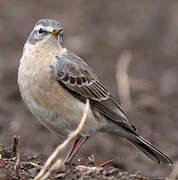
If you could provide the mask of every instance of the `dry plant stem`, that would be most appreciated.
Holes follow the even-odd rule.
[[[33,179],[36,180],[41,180],[43,176],[47,173],[49,173],[48,170],[52,164],[54,160],[58,157],[60,152],[67,146],[70,141],[71,141],[79,134],[83,127],[86,121],[89,109],[89,101],[87,98],[86,104],[83,115],[82,119],[77,128],[77,129],[70,134],[69,135],[67,139],[60,145],[56,148],[52,155],[48,158],[45,164],[38,175]]]
[[[116,68],[116,73],[117,83],[118,91],[120,99],[121,106],[125,108],[126,110],[130,110],[132,106],[132,104],[130,96],[130,86],[129,81],[128,70],[130,63],[132,59],[132,54],[128,51],[124,51],[118,59],[118,60]]]
[[[51,167],[40,179],[40,180],[44,180],[48,179],[48,178],[52,173],[53,171],[57,170],[62,167],[64,167],[64,164],[62,160],[58,159]]]
[[[40,168],[40,165],[37,164],[32,162],[29,162],[29,166],[30,165],[36,168]]]
[[[29,165],[35,168],[41,168],[41,166],[33,162],[22,162],[20,163],[26,166],[30,166]]]
[[[115,162],[113,161],[115,160],[110,160],[108,161],[107,161],[99,165],[99,167],[103,167],[102,168],[106,166],[110,165]]]
[[[20,139],[20,137],[18,136],[14,136],[13,138],[12,151],[12,155],[15,156],[17,155],[17,147],[19,143]]]
[[[17,173],[19,168],[20,162],[20,154],[18,152],[16,156],[17,157],[16,162],[14,166],[14,172],[16,172]]]
[[[90,173],[95,171],[97,173],[101,172],[103,169],[102,167],[93,166],[91,167],[89,166],[79,165],[75,168],[81,172],[85,173],[86,174],[90,174]]]

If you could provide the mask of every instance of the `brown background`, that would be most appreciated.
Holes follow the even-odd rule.
[[[139,133],[172,158],[175,162],[178,158],[178,153],[177,149],[178,143],[178,84],[176,80],[178,76],[178,2],[166,0],[116,0],[100,0],[96,1],[78,0],[33,0],[29,1],[9,0],[1,0],[0,3],[0,144],[10,145],[12,139],[12,135],[16,134],[21,136],[20,151],[31,152],[36,152],[49,155],[62,140],[50,133],[37,122],[22,102],[17,84],[17,71],[24,43],[27,37],[37,20],[44,18],[53,18],[59,21],[63,24],[65,32],[64,36],[65,46],[86,60],[94,70],[103,84],[112,92],[115,97],[119,100],[116,82],[116,67],[117,59],[124,50],[128,50],[132,53],[133,58],[129,68],[129,72],[131,88],[131,95],[133,106],[127,113],[130,120],[136,126]],[[116,161],[121,169],[131,172],[140,171],[150,176],[158,176],[169,175],[171,167],[163,165],[155,165],[150,161],[139,151],[127,142],[117,137],[104,134],[99,134],[89,140],[80,153],[86,156],[94,153],[97,163],[103,162],[112,158]]]

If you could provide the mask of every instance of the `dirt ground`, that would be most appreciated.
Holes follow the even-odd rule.
[[[94,156],[90,156],[87,158],[80,158],[77,162],[66,165],[62,164],[58,166],[57,170],[55,170],[45,179],[55,180],[64,179],[68,180],[77,179],[101,179],[118,180],[116,179],[123,180],[147,180],[150,178],[145,176],[140,172],[136,172],[135,174],[130,174],[127,172],[122,171],[113,163],[106,162],[96,166]],[[3,158],[0,159],[0,180],[16,180],[21,179],[25,180],[32,179],[38,175],[41,169],[45,162],[45,157],[41,155],[34,153],[24,153],[18,154],[18,147],[17,138],[19,137],[14,137],[13,143],[10,148],[3,146],[0,147],[0,153]],[[164,177],[156,177],[160,180],[164,180]],[[44,176],[42,174],[42,179]],[[41,177],[37,179],[41,179]],[[48,170],[49,173],[49,167]]]
[[[21,139],[19,146],[19,153],[32,155],[33,153],[38,157],[43,157],[40,161],[41,164],[51,153],[62,140],[49,132],[34,118],[25,106],[21,99],[17,83],[17,71],[25,40],[31,31],[37,20],[44,18],[53,18],[61,22],[64,27],[64,43],[66,47],[85,59],[85,60],[94,70],[103,84],[108,88],[115,98],[119,101],[119,95],[117,87],[116,74],[116,65],[119,57],[126,50],[132,54],[132,59],[128,70],[131,95],[132,107],[127,110],[128,119],[136,126],[139,133],[171,158],[175,163],[178,159],[178,135],[177,131],[178,127],[178,58],[178,2],[166,0],[131,0],[120,0],[116,1],[112,0],[100,0],[96,1],[78,0],[73,1],[57,0],[22,1],[14,0],[9,1],[1,0],[0,5],[0,143],[8,147],[11,145],[13,135],[19,135]],[[94,154],[96,165],[111,159],[115,160],[114,166],[119,168],[119,172],[128,172],[128,174],[135,174],[139,171],[147,177],[162,177],[169,176],[173,167],[165,165],[156,165],[149,160],[138,150],[126,141],[118,137],[100,133],[90,139],[82,149],[74,161],[75,163],[79,157],[86,158]],[[66,156],[67,151],[60,156],[62,157]]]

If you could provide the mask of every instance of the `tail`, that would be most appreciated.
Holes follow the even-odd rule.
[[[165,163],[166,164],[173,164],[172,160],[170,159],[164,154],[156,148],[150,143],[147,141],[142,137],[134,134],[134,135],[127,139],[133,144],[145,154],[151,159],[155,162],[159,164],[161,162]]]

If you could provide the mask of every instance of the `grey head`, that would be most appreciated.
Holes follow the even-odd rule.
[[[44,20],[39,20],[36,24],[34,28],[30,34],[26,42],[26,43],[33,44],[33,45],[40,41],[44,39],[49,39],[51,38],[59,40],[59,41],[63,48],[63,28],[59,22],[55,20],[51,19],[42,19]]]

